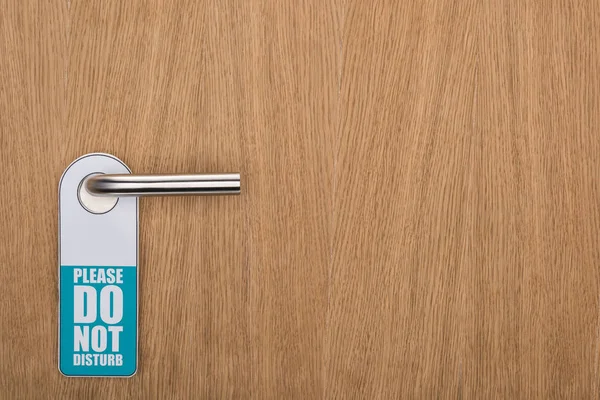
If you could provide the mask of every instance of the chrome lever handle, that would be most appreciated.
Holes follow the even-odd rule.
[[[193,174],[171,175],[142,175],[120,174],[103,174],[91,175],[84,181],[85,189],[94,196],[107,196],[111,197],[140,196],[185,195],[236,195],[240,193],[240,174],[235,173],[227,174]]]
[[[130,168],[115,156],[102,153],[91,153],[79,157],[65,169],[58,186],[58,225],[59,351],[58,362],[60,371],[67,376],[129,377],[135,373],[137,367],[139,282],[138,278],[140,229],[139,218],[139,196],[168,195],[223,195],[240,193],[240,174],[142,175],[132,175]],[[196,208],[213,202],[185,202],[190,217],[201,229],[203,220],[197,215]],[[101,357],[89,363],[90,352]]]

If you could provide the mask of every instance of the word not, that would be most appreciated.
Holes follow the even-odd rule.
[[[119,326],[109,326],[108,328],[103,326],[96,326],[91,329],[91,337],[90,334],[90,326],[76,326],[74,328],[74,351],[79,351],[88,352],[91,344],[92,350],[96,352],[104,352],[108,346],[108,333],[111,333],[111,351],[115,352],[119,352],[119,334],[123,331],[123,327]]]

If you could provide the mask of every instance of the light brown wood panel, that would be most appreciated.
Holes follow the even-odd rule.
[[[599,383],[600,149],[599,120],[600,4],[581,0],[548,2],[429,0],[233,1],[2,1],[0,5],[0,159],[4,178],[0,182],[0,398],[598,398]],[[139,369],[131,379],[74,379],[61,376],[57,367],[57,183],[64,168],[79,155],[96,150],[115,154],[139,173],[242,172],[241,197],[183,197],[143,199],[140,203],[140,276]]]
[[[335,147],[334,204],[335,225],[331,271],[328,329],[327,389],[332,398],[431,398],[456,396],[460,391],[464,294],[462,280],[469,261],[465,249],[470,228],[468,197],[472,181],[474,148],[473,113],[476,48],[476,2],[435,1],[379,2],[376,7],[368,2],[349,2],[344,23],[340,116]]]
[[[293,8],[285,2],[257,1],[242,5],[236,0],[225,3],[215,0],[210,7],[206,54],[214,71],[214,80],[222,81],[210,89],[220,103],[213,109],[218,131],[235,131],[239,135],[244,153],[243,176],[244,221],[246,225],[243,234],[247,244],[245,266],[248,270],[250,363],[247,370],[251,377],[249,392],[255,398],[323,398],[322,360],[327,304],[327,276],[330,259],[330,227],[333,118],[337,96],[337,47],[332,7],[328,3],[317,0],[295,2]]]
[[[58,1],[39,2],[29,1],[1,1],[0,6],[0,165],[0,276],[2,280],[0,294],[0,397],[8,399],[48,397],[48,393],[57,393],[60,383],[56,357],[57,339],[57,181],[64,167],[58,154],[66,114],[65,99],[65,78],[66,40],[64,28],[68,22],[66,5]]]
[[[477,85],[474,118],[478,147],[474,167],[474,191],[471,199],[472,231],[467,292],[466,342],[464,384],[467,397],[536,398],[598,398],[599,272],[600,195],[598,181],[600,176],[599,93],[600,34],[598,30],[600,6],[597,2],[565,1],[546,3],[509,1],[489,2],[483,7],[478,37]]]

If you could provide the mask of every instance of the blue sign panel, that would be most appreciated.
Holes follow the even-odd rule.
[[[133,266],[69,266],[61,265],[60,270],[60,295],[59,366],[62,373],[67,376],[114,376],[127,377],[136,373],[137,355],[137,268]]]

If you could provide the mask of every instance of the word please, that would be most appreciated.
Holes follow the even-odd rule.
[[[79,284],[83,283],[88,284],[119,284],[123,283],[123,270],[120,268],[74,268],[74,283]]]

